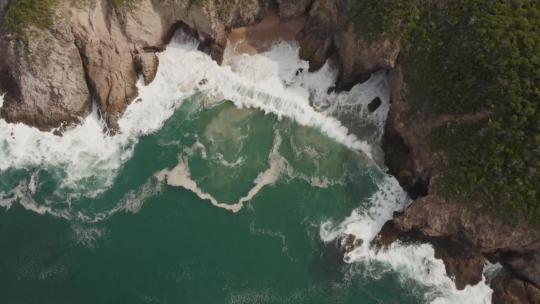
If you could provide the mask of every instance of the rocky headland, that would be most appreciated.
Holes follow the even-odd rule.
[[[151,0],[119,1],[98,0],[80,2],[54,1],[52,24],[44,27],[28,24],[22,33],[16,32],[4,22],[0,26],[0,92],[5,93],[5,102],[0,112],[1,117],[10,122],[21,122],[45,131],[66,129],[90,114],[94,100],[112,132],[119,130],[117,120],[137,95],[136,83],[141,76],[146,84],[153,80],[159,64],[156,52],[163,50],[177,29],[182,28],[201,41],[200,48],[220,64],[228,40],[243,41],[239,51],[250,53],[261,47],[261,39],[294,39],[299,43],[301,56],[310,62],[310,69],[317,70],[328,60],[332,60],[340,72],[337,89],[346,90],[379,69],[388,69],[392,90],[392,105],[386,125],[383,143],[386,165],[414,201],[405,211],[386,224],[376,242],[383,247],[395,241],[410,242],[431,242],[435,246],[438,256],[444,260],[448,274],[453,277],[458,288],[480,282],[485,261],[503,264],[504,270],[490,282],[494,289],[493,303],[540,303],[540,234],[525,221],[508,222],[488,212],[474,199],[468,202],[461,202],[449,197],[442,191],[448,155],[443,151],[433,149],[430,140],[431,131],[453,122],[472,123],[490,118],[490,110],[458,114],[437,114],[425,106],[418,108],[409,98],[413,92],[407,81],[411,67],[403,54],[404,36],[401,32],[382,31],[374,35],[354,22],[355,9],[349,0],[229,0],[198,1],[186,0]],[[339,240],[342,251],[350,251],[359,242],[349,235]],[[0,0],[0,17],[4,18],[15,1]]]

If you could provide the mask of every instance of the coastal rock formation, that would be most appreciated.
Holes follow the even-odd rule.
[[[266,1],[213,1],[204,6],[196,5],[187,0],[164,1],[141,0],[134,6],[117,7],[107,0],[83,2],[74,7],[69,1],[58,2],[53,24],[47,30],[33,27],[26,30],[24,37],[10,33],[4,24],[0,29],[0,48],[6,51],[0,59],[0,90],[7,93],[0,116],[11,122],[21,122],[46,130],[77,122],[90,112],[93,98],[97,101],[101,111],[112,130],[118,129],[117,121],[138,92],[135,83],[140,73],[147,84],[152,80],[158,65],[154,52],[163,49],[176,29],[182,25],[191,29],[193,34],[203,42],[201,46],[219,62],[226,42],[226,29],[233,26],[257,22],[265,5]]]
[[[85,81],[85,73],[79,51],[75,44],[75,39],[69,28],[63,24],[58,24],[49,32],[40,32],[27,41],[22,41],[8,38],[6,33],[0,33],[0,48],[2,52],[0,59],[0,91],[6,92],[5,101],[0,113],[3,118],[10,122],[24,122],[44,130],[70,123],[76,123],[90,113],[91,105],[91,95]]]
[[[434,245],[438,256],[445,262],[447,273],[455,278],[456,286],[461,289],[468,284],[473,285],[481,281],[484,257],[494,262],[499,262],[514,276],[510,281],[513,287],[507,287],[499,278],[493,286],[498,297],[497,303],[519,303],[510,301],[514,292],[521,294],[536,294],[540,285],[539,274],[540,234],[523,223],[508,224],[489,215],[483,209],[472,202],[466,204],[447,201],[436,193],[444,155],[432,152],[428,144],[427,135],[432,128],[449,119],[473,119],[477,116],[452,118],[446,117],[412,117],[403,93],[407,90],[403,77],[401,68],[398,67],[391,72],[392,97],[393,103],[387,123],[383,146],[386,153],[385,162],[391,174],[397,177],[400,183],[415,201],[402,213],[396,214],[381,232],[379,240],[383,245],[388,244],[397,239],[430,242]]]
[[[76,123],[90,112],[93,99],[97,102],[101,113],[112,131],[118,130],[117,121],[137,94],[136,83],[140,74],[147,85],[153,79],[159,63],[154,53],[164,49],[176,30],[181,27],[201,41],[199,49],[211,55],[214,60],[221,64],[229,33],[232,28],[255,24],[260,21],[268,9],[272,9],[274,2],[267,0],[237,0],[233,1],[215,0],[197,4],[187,0],[164,1],[150,0],[141,0],[134,4],[116,5],[111,0],[94,0],[72,6],[69,2],[59,1],[54,9],[53,24],[48,28],[29,27],[25,38],[11,33],[4,24],[0,25],[0,46],[7,51],[0,59],[0,91],[7,92],[1,116],[11,122],[21,122],[46,130]],[[379,41],[368,42],[352,29],[352,25],[347,22],[348,2],[343,0],[309,0],[297,1],[281,0],[277,2],[278,15],[283,19],[288,19],[306,14],[305,27],[298,35],[302,56],[309,61],[311,70],[319,69],[332,55],[341,71],[340,88],[345,89],[378,69],[393,67],[399,51],[399,42],[384,37]],[[0,13],[4,13],[5,5],[0,8]]]
[[[350,2],[341,0],[315,0],[312,5],[304,31],[299,40],[301,47],[301,57],[310,61],[310,70],[317,70],[325,63],[328,58],[335,54],[339,65],[341,74],[338,85],[339,89],[348,89],[353,85],[368,78],[372,72],[382,69],[390,69],[394,67],[401,47],[399,34],[393,37],[383,34],[372,40],[367,39],[363,33],[355,29],[350,17]]]
[[[491,284],[494,290],[492,301],[493,304],[514,304],[531,303],[535,304],[540,303],[540,290],[532,284],[528,282],[515,277],[505,276],[498,276]]]
[[[314,0],[298,0],[294,1],[282,0],[277,0],[278,5],[279,9],[279,16],[283,19],[292,18],[304,15],[309,9],[313,1]]]

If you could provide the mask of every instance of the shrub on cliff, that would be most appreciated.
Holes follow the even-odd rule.
[[[23,33],[25,29],[32,25],[38,28],[47,28],[52,25],[54,12],[53,8],[57,0],[12,0],[8,5],[4,19],[4,23],[8,30],[14,33],[19,34]]]
[[[487,209],[512,219],[526,219],[536,224],[540,223],[540,94],[540,2],[532,0],[496,1],[468,0],[450,1],[444,4],[433,0],[423,0],[421,4],[421,16],[407,40],[406,48],[402,54],[408,91],[407,98],[411,104],[413,114],[427,115],[448,114],[456,116],[456,122],[447,124],[434,131],[431,136],[433,149],[444,152],[448,159],[444,171],[442,193],[451,198],[461,201],[480,201]],[[464,114],[486,118],[463,121]]]

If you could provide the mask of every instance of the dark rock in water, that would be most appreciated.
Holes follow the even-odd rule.
[[[137,73],[142,75],[144,80],[145,85],[147,85],[153,81],[156,75],[159,62],[157,55],[153,52],[145,52],[139,53],[134,55],[134,60],[135,66]]]
[[[204,78],[200,81],[199,81],[198,85],[201,86],[206,85],[208,82],[209,81],[205,78]]]
[[[336,86],[332,86],[327,89],[327,94],[330,94],[336,91]]]
[[[351,252],[355,249],[359,247],[363,244],[363,240],[359,238],[352,234],[346,234],[339,236],[336,240],[336,246],[344,255]]]
[[[513,273],[521,277],[525,278],[537,286],[540,286],[540,252],[537,250],[528,250],[530,251],[519,252],[511,251],[502,253],[500,256],[501,263],[508,268],[512,269]]]
[[[380,98],[378,97],[377,97],[371,101],[368,105],[368,108],[369,112],[373,112],[377,110],[380,107],[381,103],[382,103]]]
[[[299,76],[302,72],[303,74],[304,69],[303,68],[299,68],[295,73],[295,76]]]
[[[473,252],[473,253],[464,255],[452,253],[451,251],[437,248],[435,257],[443,260],[445,265],[446,271],[448,276],[452,277],[458,290],[463,290],[468,285],[472,286],[478,284],[482,279],[483,270],[485,262],[485,258],[481,255]]]
[[[297,17],[305,14],[308,10],[313,1],[311,0],[297,0],[293,1],[287,0],[276,0],[279,7],[279,16],[284,19]]]
[[[371,245],[380,248],[387,248],[393,243],[402,237],[403,237],[404,233],[395,227],[392,221],[388,221],[382,228],[381,230],[374,240],[373,240]]]
[[[535,303],[540,303],[540,289],[531,283],[512,276],[498,276],[492,281],[491,286],[494,290],[492,298],[492,304],[512,304]]]
[[[468,250],[459,241],[442,237],[428,237],[418,231],[402,231],[393,221],[389,221],[383,227],[376,238],[371,243],[378,248],[387,248],[394,242],[398,240],[407,243],[421,243],[428,242],[432,244],[435,250],[435,257],[443,260],[447,275],[453,278],[457,289],[462,290],[468,285],[475,285],[481,281],[482,277],[485,260],[484,256],[473,250]],[[393,216],[396,218],[401,215],[397,213]]]

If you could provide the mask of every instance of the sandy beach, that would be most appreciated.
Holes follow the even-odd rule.
[[[273,11],[269,11],[260,23],[253,26],[234,28],[230,33],[228,37],[230,43],[234,46],[235,52],[246,54],[254,54],[266,51],[277,41],[293,41],[304,27],[306,18],[303,16],[284,21],[280,20],[279,16]]]

